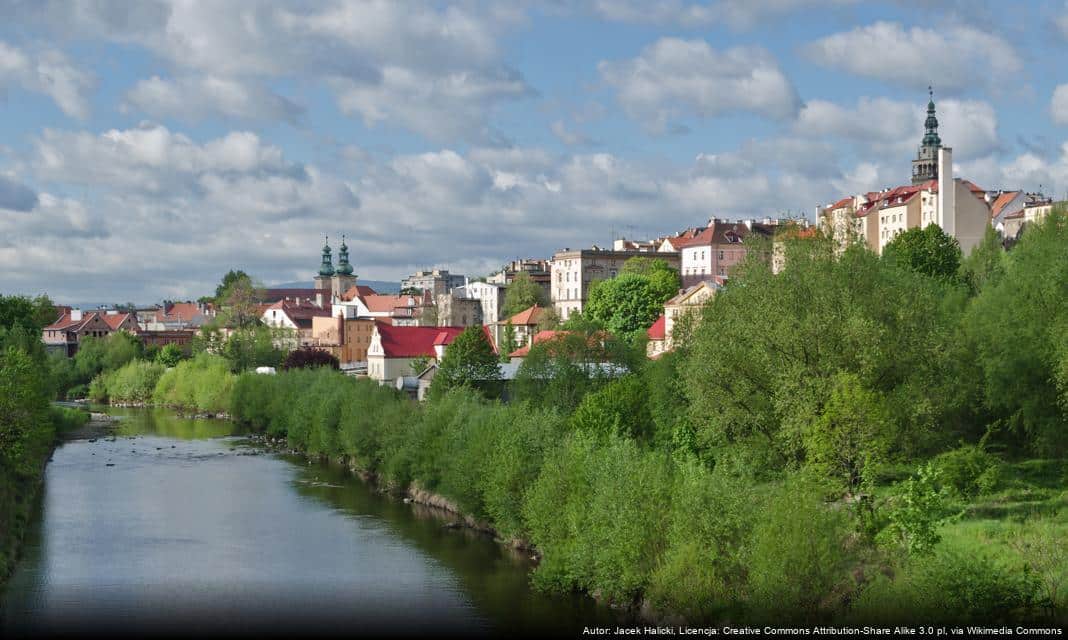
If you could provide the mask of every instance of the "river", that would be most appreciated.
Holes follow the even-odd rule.
[[[236,431],[227,421],[183,419],[163,410],[111,409],[117,420],[113,436],[73,439],[60,444],[46,470],[43,497],[24,546],[24,555],[0,598],[0,635],[67,632],[153,634],[305,632],[349,635],[376,632],[494,635],[540,630],[567,635],[579,635],[584,625],[615,626],[618,614],[584,596],[549,596],[529,588],[530,559],[473,531],[445,528],[442,514],[380,495],[339,467],[269,452]]]

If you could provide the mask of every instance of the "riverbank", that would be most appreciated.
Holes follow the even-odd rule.
[[[47,428],[42,428],[42,433],[48,437],[48,443],[38,447],[33,461],[18,470],[0,469],[0,544],[0,589],[7,582],[21,554],[21,546],[28,524],[39,505],[46,467],[59,443],[68,438],[93,437],[92,433],[103,433],[110,425],[110,421],[89,419],[88,413],[66,408],[51,407],[46,419],[50,422]]]

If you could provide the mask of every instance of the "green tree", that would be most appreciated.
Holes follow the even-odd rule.
[[[281,338],[278,333],[263,325],[256,324],[234,330],[222,346],[221,353],[229,362],[233,372],[237,373],[260,366],[280,367],[287,350],[281,347]]]
[[[854,494],[864,480],[868,480],[867,472],[874,464],[882,462],[891,443],[886,433],[891,429],[893,422],[882,398],[862,385],[856,374],[842,372],[835,375],[831,382],[830,396],[821,415],[817,416],[811,427],[804,435],[804,444],[808,463],[818,470],[841,480],[850,494]]]
[[[882,255],[884,259],[929,276],[946,279],[953,279],[957,277],[961,262],[961,250],[955,238],[946,234],[938,225],[932,223],[923,228],[915,227],[897,235],[884,247]]]
[[[502,362],[508,362],[510,359],[509,354],[517,349],[516,342],[516,334],[515,329],[510,320],[506,323],[499,350],[499,356]]]
[[[964,338],[975,353],[982,372],[982,403],[994,428],[996,438],[1006,444],[1045,454],[1061,455],[1068,450],[1068,431],[1064,430],[1065,412],[1058,404],[1057,379],[1068,327],[1068,219],[1063,206],[1058,206],[1044,221],[1027,228],[1004,262],[1004,274],[988,283],[973,300],[964,320]]]
[[[21,327],[29,333],[39,333],[43,327],[55,321],[58,315],[52,302],[48,297],[43,295],[32,299],[25,296],[0,296],[0,328],[12,329],[17,326]]]
[[[805,461],[804,435],[824,416],[836,375],[853,374],[859,386],[884,398],[891,422],[887,425],[888,455],[903,455],[931,449],[975,429],[975,387],[969,348],[959,335],[959,321],[966,299],[963,288],[891,265],[861,246],[850,246],[839,257],[837,244],[827,239],[801,239],[784,245],[790,269],[774,275],[765,260],[747,259],[733,274],[730,283],[704,306],[690,334],[685,363],[681,366],[697,451],[706,460],[714,455],[733,458],[757,470],[800,465]]]
[[[977,293],[990,285],[996,284],[1005,273],[1007,259],[1007,255],[998,232],[992,227],[988,227],[980,244],[975,247],[966,259],[961,263],[961,278],[969,286],[973,293]]]
[[[615,434],[621,436],[648,440],[652,436],[653,422],[649,410],[646,391],[641,378],[636,375],[628,375],[623,377],[613,380],[600,389],[585,396],[571,417],[571,425],[576,429],[595,435]]]
[[[635,335],[647,329],[663,311],[664,302],[678,293],[680,282],[678,273],[663,260],[634,257],[626,262],[618,277],[598,282],[592,286],[584,315],[600,323],[611,332],[623,335]]]
[[[461,386],[484,387],[489,383],[499,380],[500,374],[498,358],[482,326],[472,326],[465,329],[447,346],[432,383],[430,391],[433,397],[440,397],[450,389]]]
[[[217,303],[222,303],[226,297],[230,288],[237,283],[242,283],[246,282],[251,283],[251,277],[242,270],[229,270],[223,277],[221,282],[216,288],[214,298],[211,299]]]
[[[217,291],[215,302],[221,307],[223,316],[222,321],[226,326],[241,328],[250,326],[259,323],[261,316],[258,305],[263,301],[265,295],[262,286],[254,282],[251,277],[241,271],[231,271],[225,276]]]
[[[174,367],[183,359],[184,355],[180,347],[176,344],[171,343],[164,346],[156,355],[155,361],[166,367]]]
[[[32,474],[43,443],[48,437],[46,425],[50,424],[48,416],[47,393],[48,386],[43,378],[43,369],[27,352],[10,345],[0,352],[0,463],[0,471],[12,471],[23,476]]]
[[[527,272],[520,271],[515,276],[512,282],[508,285],[503,304],[502,313],[505,318],[509,318],[532,306],[537,305],[544,307],[549,303],[543,288],[533,280]]]

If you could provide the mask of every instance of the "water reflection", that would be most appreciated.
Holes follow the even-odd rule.
[[[43,504],[27,540],[25,554],[0,601],[1,629],[7,632],[73,631],[90,632],[282,631],[445,631],[474,634],[486,631],[572,630],[597,621],[607,626],[616,616],[582,597],[549,597],[528,588],[528,559],[475,532],[445,529],[436,512],[380,496],[339,467],[264,452],[224,421],[184,419],[160,410],[115,409],[116,427],[112,436],[67,442],[58,448],[46,474]]]

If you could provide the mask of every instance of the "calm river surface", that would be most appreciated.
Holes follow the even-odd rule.
[[[498,634],[539,630],[578,636],[584,625],[610,626],[619,621],[613,612],[585,598],[541,595],[530,588],[526,558],[472,532],[446,529],[438,514],[378,495],[340,468],[269,453],[236,433],[230,422],[181,419],[166,411],[113,409],[119,420],[114,436],[67,441],[58,448],[47,468],[42,504],[27,539],[23,558],[0,598],[0,634],[41,632],[140,632],[165,633],[306,631],[356,635],[378,630],[402,633]]]

